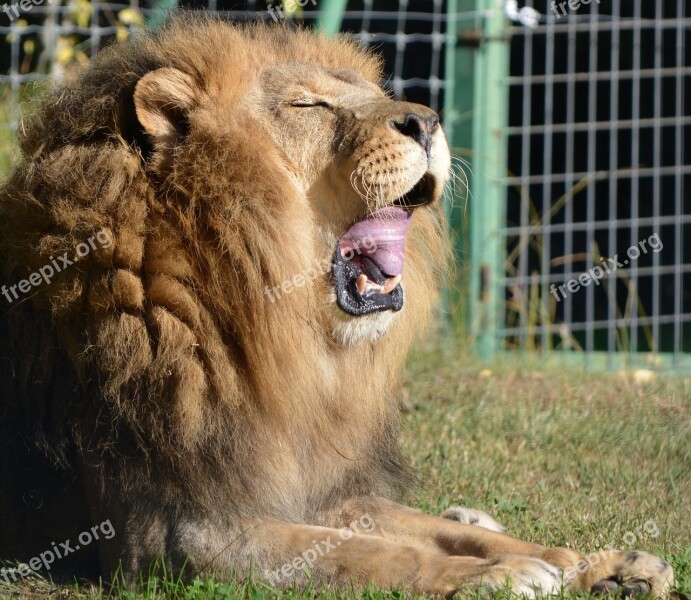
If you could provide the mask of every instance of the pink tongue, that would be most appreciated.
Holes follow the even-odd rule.
[[[341,253],[348,259],[358,256],[366,256],[372,260],[384,274],[391,277],[401,274],[403,270],[405,247],[405,237],[410,225],[412,215],[407,210],[396,207],[389,207],[376,211],[363,220],[356,223],[348,230],[339,243]]]

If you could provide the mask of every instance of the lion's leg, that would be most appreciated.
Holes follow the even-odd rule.
[[[603,579],[621,582],[645,581],[656,595],[662,596],[672,584],[671,568],[658,559],[642,553],[613,553],[598,564],[588,564],[582,573],[578,568],[579,554],[567,549],[551,549],[490,531],[423,514],[388,502],[369,499],[365,506],[367,513],[357,514],[354,502],[341,513],[342,527],[330,527],[265,520],[235,523],[231,531],[222,525],[223,519],[210,516],[202,522],[163,512],[154,518],[151,509],[132,513],[112,527],[120,534],[110,541],[112,552],[103,554],[105,575],[113,574],[121,563],[126,580],[135,583],[156,557],[165,557],[169,572],[189,578],[199,575],[226,578],[232,573],[243,578],[253,573],[279,587],[313,583],[346,586],[371,583],[380,588],[408,589],[419,592],[449,595],[466,586],[473,588],[481,586],[493,590],[509,585],[515,592],[532,595],[538,590],[543,594],[558,594],[564,578],[565,588],[587,591]]]
[[[493,558],[508,553],[540,557],[548,549],[541,545],[520,540],[487,528],[466,524],[451,518],[435,517],[385,499],[372,497],[352,498],[338,509],[322,516],[323,522],[330,525],[345,526],[351,523],[357,523],[361,515],[369,515],[375,524],[374,534],[392,540],[416,546],[426,550],[440,552],[451,555]]]
[[[663,596],[674,583],[673,572],[670,565],[658,557],[642,552],[603,551],[586,556],[568,548],[551,548],[517,539],[507,535],[484,528],[465,524],[446,518],[434,517],[384,499],[365,497],[350,500],[338,510],[324,516],[334,520],[334,524],[343,526],[357,521],[359,515],[366,514],[376,525],[373,529],[373,533],[387,539],[404,543],[429,551],[440,551],[453,556],[469,556],[492,560],[508,554],[525,556],[540,559],[563,570],[564,584],[566,588],[585,591],[610,585],[605,580],[619,584],[645,582],[641,589],[649,588],[656,596]]]
[[[183,519],[157,518],[152,522],[148,513],[145,519],[131,515],[122,527],[120,554],[124,579],[134,585],[156,556],[164,556],[169,573],[189,579],[197,575],[225,579],[231,576],[248,577],[251,573],[279,588],[309,584],[361,587],[371,583],[379,588],[405,589],[420,593],[450,596],[460,589],[483,587],[493,591],[508,586],[517,593],[534,596],[538,591],[546,595],[559,592],[561,580],[559,570],[541,560],[525,556],[506,555],[492,560],[473,557],[449,556],[440,551],[426,550],[368,534],[366,528],[334,528],[269,520],[237,523],[232,531],[222,528],[219,520],[187,521]],[[118,563],[108,562],[107,569],[111,575],[117,571]]]
[[[278,586],[306,583],[311,578],[322,583],[359,586],[371,583],[380,588],[408,589],[421,593],[431,593],[449,596],[465,586],[472,588],[481,586],[496,591],[508,584],[514,592],[533,596],[537,590],[544,594],[558,593],[561,583],[560,571],[541,560],[525,556],[506,555],[493,559],[484,559],[473,557],[449,556],[440,551],[426,550],[364,533],[356,527],[335,528],[271,521],[252,527],[246,534],[254,547],[255,557],[252,564],[259,571],[258,575]],[[225,566],[218,563],[211,568],[211,573],[218,574]],[[229,555],[229,566],[236,564]]]

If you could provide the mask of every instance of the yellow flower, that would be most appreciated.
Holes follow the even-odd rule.
[[[25,19],[20,19],[16,22],[16,26],[18,29],[22,29],[26,27],[27,27],[28,23]],[[14,34],[9,33],[6,37],[6,42],[10,43],[16,40]]]
[[[118,13],[118,19],[122,24],[126,26],[142,27],[145,25],[145,21],[143,15],[139,9],[135,8],[125,8]]]
[[[80,27],[85,28],[89,26],[93,12],[93,8],[89,0],[75,0],[72,6],[71,19]]]

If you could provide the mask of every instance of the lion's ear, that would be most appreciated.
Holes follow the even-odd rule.
[[[134,104],[137,117],[143,128],[151,137],[156,149],[165,153],[171,151],[175,146],[187,133],[189,113],[197,103],[197,87],[192,77],[174,68],[160,68],[145,75],[136,84],[134,92]]]

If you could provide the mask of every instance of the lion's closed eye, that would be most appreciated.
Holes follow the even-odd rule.
[[[301,98],[290,101],[289,104],[292,107],[310,108],[315,107],[334,108],[331,104],[324,100],[308,98]]]

